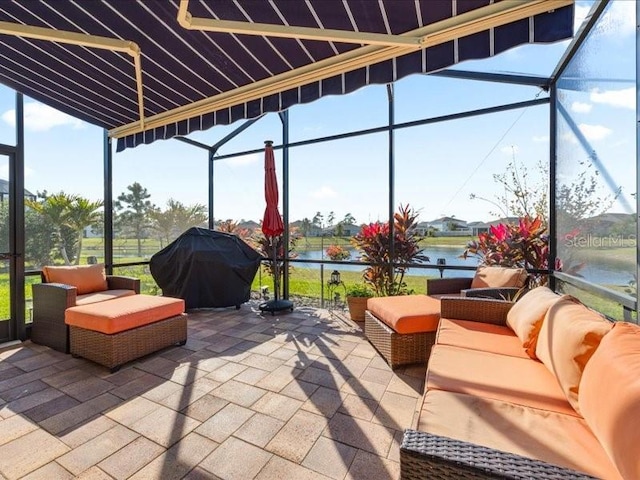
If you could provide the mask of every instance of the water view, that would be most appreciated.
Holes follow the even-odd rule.
[[[626,269],[613,265],[606,261],[591,260],[591,262],[583,267],[580,272],[580,276],[586,280],[595,283],[606,285],[626,286],[635,279],[632,273]],[[472,257],[465,259],[460,257],[461,248],[453,247],[433,246],[425,249],[425,253],[430,259],[429,265],[436,265],[437,260],[443,258],[448,266],[457,266],[474,267],[478,265],[478,260]],[[306,250],[298,253],[298,259],[307,260],[328,260],[327,256],[323,254],[323,250]],[[443,272],[443,278],[460,277],[473,277],[474,271],[458,270],[448,270]],[[410,275],[423,276],[439,276],[438,270],[432,269],[420,269],[416,268],[408,270]],[[343,271],[360,271],[363,267],[356,265],[341,265],[336,268]],[[297,263],[296,268],[306,268],[317,269],[320,265],[311,263]],[[351,255],[350,261],[358,259],[356,250],[350,249]]]

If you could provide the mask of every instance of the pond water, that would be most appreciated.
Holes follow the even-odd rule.
[[[437,260],[444,257],[447,266],[464,266],[475,267],[477,264],[477,259],[473,258],[466,259],[458,258],[462,250],[458,247],[430,247],[424,250],[424,254],[431,260],[427,263],[434,266]],[[307,260],[328,260],[329,257],[323,256],[323,250],[312,250],[308,251],[298,252],[297,258]],[[430,276],[438,276],[440,271],[433,269],[409,269],[409,275]],[[444,271],[443,278],[456,277],[473,277],[474,271],[454,271]],[[351,271],[361,271],[363,267],[356,265],[340,265],[338,270]],[[318,264],[298,263],[294,266],[301,268],[319,268]],[[350,261],[357,260],[357,251],[350,249],[351,255]]]
[[[580,270],[580,275],[586,280],[599,285],[612,285],[627,286],[634,278],[632,272],[619,266],[593,260]],[[435,265],[437,260],[444,257],[447,266],[460,266],[475,267],[478,262],[476,258],[471,257],[465,260],[459,257],[462,251],[459,247],[444,247],[438,246],[425,249],[424,254],[430,258],[429,265]],[[297,258],[307,260],[328,260],[322,249],[299,252]],[[449,270],[443,273],[443,278],[460,277],[473,277],[474,271]],[[435,269],[409,269],[408,274],[422,276],[439,276],[439,271]],[[339,265],[337,269],[345,271],[361,271],[363,267],[356,265]],[[295,263],[296,268],[319,268],[319,264],[301,263]],[[350,260],[357,260],[357,253],[350,249],[351,255]],[[333,268],[332,265],[325,268]]]

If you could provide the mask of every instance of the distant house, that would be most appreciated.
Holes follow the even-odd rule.
[[[0,202],[3,202],[8,199],[9,195],[9,182],[4,179],[0,179]],[[24,189],[24,195],[25,199],[32,200],[36,200],[36,195],[32,193],[26,189]]]
[[[488,232],[489,228],[490,225],[488,223],[480,221],[475,221],[467,224],[467,226],[471,231],[471,235],[476,236],[480,234],[480,233],[484,233]]]
[[[520,221],[520,217],[504,217],[488,222],[489,227],[490,226],[495,226],[501,224],[511,224],[518,225],[519,221]]]
[[[301,235],[305,235],[311,237],[319,237],[322,233],[322,229],[319,227],[308,222],[306,226],[302,220],[297,220],[290,223],[290,227],[296,229]]]
[[[102,233],[100,232],[95,231],[93,226],[88,226],[84,228],[83,233],[83,237],[86,238],[102,238]]]
[[[444,216],[437,219],[427,222],[426,223],[428,227],[440,232],[444,232],[463,231],[468,229],[466,221],[453,217]]]
[[[340,226],[336,225],[325,229],[323,232],[326,236],[337,236],[350,237],[356,235],[360,231],[361,227],[358,225],[348,223],[346,224],[340,224]]]
[[[418,222],[420,223],[416,224],[415,229],[416,233],[421,236],[427,236],[432,229],[433,231],[432,227],[429,226],[429,222]]]
[[[242,220],[237,226],[237,228],[241,229],[252,230],[258,229],[260,228],[260,224],[252,220]]]

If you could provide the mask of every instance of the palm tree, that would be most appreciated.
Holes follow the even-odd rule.
[[[75,260],[77,266],[80,262],[85,228],[98,222],[101,218],[101,214],[99,210],[103,205],[102,201],[94,201],[78,196],[73,199],[68,206],[68,210],[65,224],[76,231],[78,240],[77,253]]]
[[[72,203],[76,200],[76,196],[67,194],[63,192],[45,196],[42,201],[32,200],[25,200],[25,205],[49,220],[55,227],[54,236],[55,234],[55,242],[58,246],[59,251],[66,265],[70,265],[62,233],[62,227],[66,225]]]
[[[195,226],[202,226],[207,222],[208,216],[206,206],[199,204],[195,204],[186,206],[182,203],[171,198],[167,202],[167,208],[163,211],[156,209],[149,213],[149,217],[153,220],[151,228],[158,233],[162,247],[163,240],[170,241],[189,228]]]

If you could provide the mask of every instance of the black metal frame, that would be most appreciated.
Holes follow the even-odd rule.
[[[9,259],[9,283],[10,317],[5,325],[4,332],[0,332],[0,342],[26,339],[25,310],[25,269],[24,264],[25,242],[24,199],[24,121],[23,108],[24,102],[22,94],[16,92],[15,103],[15,109],[16,131],[15,146],[0,144],[0,154],[7,156],[9,161],[9,252],[4,252],[5,259]]]

